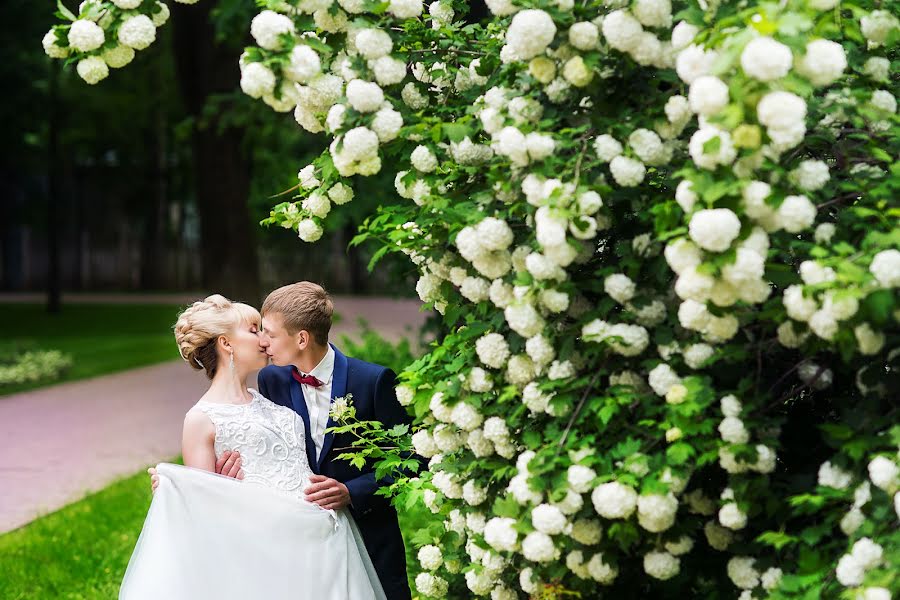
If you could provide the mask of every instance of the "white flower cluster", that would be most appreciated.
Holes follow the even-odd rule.
[[[850,553],[842,556],[838,562],[835,573],[839,582],[846,587],[857,587],[863,583],[866,571],[873,569],[881,563],[883,555],[883,548],[869,538],[863,537],[855,542]]]
[[[625,9],[614,10],[603,19],[601,30],[608,44],[613,48],[628,55],[640,65],[664,68],[673,66],[671,49],[667,47],[651,32],[644,30],[644,26],[660,27],[671,20],[671,7],[668,2],[661,2],[657,0],[647,0],[637,3],[634,14]]]

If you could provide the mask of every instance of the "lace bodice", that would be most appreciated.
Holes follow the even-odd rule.
[[[215,453],[218,458],[226,449],[240,452],[244,474],[244,481],[259,484],[285,493],[304,501],[304,490],[309,484],[309,478],[312,474],[305,447],[305,430],[301,417],[291,409],[275,404],[250,388],[253,399],[249,404],[235,405],[198,401],[194,408],[206,414],[215,426]]]

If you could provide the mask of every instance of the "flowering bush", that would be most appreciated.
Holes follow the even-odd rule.
[[[303,241],[316,241],[329,212],[364,190],[366,176],[388,170],[399,198],[368,219],[358,238],[407,255],[422,275],[415,288],[422,300],[442,314],[449,333],[402,373],[397,397],[418,417],[413,443],[430,468],[407,486],[436,514],[433,525],[418,531],[417,589],[426,597],[564,597],[572,592],[617,597],[640,590],[666,597],[886,598],[900,586],[898,372],[900,258],[898,132],[892,68],[899,34],[896,0],[839,5],[835,0],[793,0],[760,3],[652,0],[487,0],[490,18],[466,21],[466,1],[270,0],[249,27],[256,43],[241,58],[241,89],[332,140],[320,157],[299,171],[297,197],[274,207],[269,222],[297,230]],[[44,39],[48,55],[73,58],[87,81],[104,77],[112,38],[133,49],[151,37],[143,20],[122,31],[124,20],[157,14],[152,1],[131,8],[103,1],[105,20],[85,12]]]
[[[11,352],[0,356],[0,388],[10,385],[52,380],[56,379],[72,365],[71,357],[56,350],[40,351]]]

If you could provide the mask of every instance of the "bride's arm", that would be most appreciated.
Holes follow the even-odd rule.
[[[216,458],[214,449],[215,435],[215,426],[205,414],[197,410],[193,410],[188,412],[185,418],[183,431],[182,448],[183,459],[186,466],[216,472]]]

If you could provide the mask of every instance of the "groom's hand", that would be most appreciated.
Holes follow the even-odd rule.
[[[346,486],[342,483],[334,479],[320,475],[312,475],[310,478],[310,485],[306,488],[305,492],[307,500],[318,505],[324,509],[329,509],[336,510],[344,508],[350,504],[351,500],[349,492]]]
[[[241,467],[241,458],[239,452],[235,451],[224,451],[221,456],[217,459],[215,466],[215,473],[240,480],[244,478],[244,473]]]

